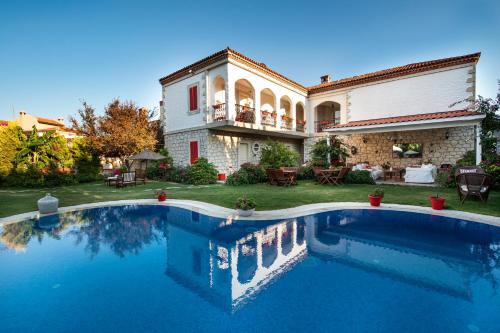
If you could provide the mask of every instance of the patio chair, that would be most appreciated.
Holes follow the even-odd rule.
[[[128,185],[132,185],[136,186],[137,185],[136,180],[135,171],[131,172],[125,172],[121,174],[116,183],[116,187],[124,187]]]
[[[338,175],[330,177],[330,179],[334,185],[340,185],[344,183],[346,177],[350,170],[350,168],[348,167],[344,167],[339,171]]]
[[[478,172],[474,172],[472,168],[462,168],[456,171],[456,180],[457,192],[462,205],[468,197],[477,197],[483,202],[487,201],[492,184],[492,177],[481,170]]]
[[[320,167],[313,167],[313,172],[316,178],[316,181],[321,184],[325,184],[328,183],[328,180],[322,171],[324,169]]]
[[[277,183],[278,186],[289,186],[293,185],[295,177],[291,174],[285,174],[283,170],[281,169],[275,169],[274,171],[275,179]]]
[[[277,169],[268,168],[267,170],[266,168],[266,172],[268,179],[268,183],[271,185],[277,185],[277,183],[275,177],[275,172],[273,172]]]
[[[144,185],[146,182],[146,170],[141,169],[137,169],[135,170],[136,176],[136,181],[138,182],[142,182]]]

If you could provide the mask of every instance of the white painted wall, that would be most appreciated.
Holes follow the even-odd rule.
[[[347,116],[348,121],[383,118],[388,117],[458,110],[466,108],[466,102],[452,107],[449,105],[473,96],[474,74],[469,72],[474,69],[472,65],[465,67],[458,68],[411,77],[401,78],[351,89],[349,93],[349,100],[350,104]]]

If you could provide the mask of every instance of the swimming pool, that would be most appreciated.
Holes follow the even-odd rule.
[[[99,332],[104,331],[143,332],[304,332],[500,332],[500,227],[431,215],[381,210],[339,210],[290,219],[267,221],[240,221],[211,217],[186,209],[164,206],[129,205],[77,211],[9,224],[0,228],[0,332]]]

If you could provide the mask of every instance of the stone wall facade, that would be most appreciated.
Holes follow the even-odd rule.
[[[357,153],[350,156],[347,160],[348,163],[355,163],[368,162],[372,165],[379,165],[389,162],[392,166],[399,167],[406,167],[412,165],[417,165],[430,162],[435,165],[448,164],[455,164],[458,159],[462,158],[466,152],[475,149],[475,135],[474,126],[458,127],[426,130],[399,132],[393,132],[349,135],[347,136],[338,136],[346,143],[350,146],[356,147]],[[423,153],[421,158],[403,158],[393,157],[392,146],[401,143],[415,143],[422,144]]]
[[[229,174],[238,169],[240,165],[239,156],[240,145],[246,143],[248,148],[247,162],[257,164],[260,160],[260,151],[254,152],[252,148],[256,143],[259,147],[263,147],[268,139],[267,136],[238,133],[205,129],[200,130],[184,131],[179,133],[169,134],[165,135],[165,145],[173,159],[175,166],[185,166],[190,164],[190,152],[189,145],[191,141],[198,141],[199,157],[206,157],[210,163],[213,163],[219,172]],[[282,142],[290,148],[296,151],[302,156],[303,147],[302,140],[298,140],[279,138],[272,138],[272,140]]]

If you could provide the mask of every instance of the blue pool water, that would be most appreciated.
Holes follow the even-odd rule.
[[[160,206],[124,206],[88,210],[45,217],[37,221],[26,221],[0,227],[0,332],[500,332],[500,228],[437,216],[380,210],[349,210],[324,213],[288,220],[246,223],[209,217],[179,208]]]

